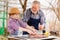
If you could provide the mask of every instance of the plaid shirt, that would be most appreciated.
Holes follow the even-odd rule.
[[[41,25],[45,24],[45,18],[44,14],[40,9],[37,13],[37,15],[32,14],[31,11],[32,13],[31,9],[29,9],[25,11],[23,17],[23,21],[25,22],[29,22],[27,21],[31,18],[30,17],[35,19],[39,19],[40,17],[40,23]]]
[[[11,18],[8,20],[8,31],[12,34],[17,30],[20,28],[18,27],[22,27],[24,28],[28,25],[21,20],[19,20]]]

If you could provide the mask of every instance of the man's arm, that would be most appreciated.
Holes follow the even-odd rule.
[[[23,19],[21,19],[25,22],[27,22],[28,21],[30,17],[30,12],[28,8],[24,13],[23,15]]]
[[[41,10],[40,12],[40,22],[39,29],[44,29],[45,27],[45,16],[43,12]]]

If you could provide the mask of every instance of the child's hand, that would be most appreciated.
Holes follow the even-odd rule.
[[[28,33],[36,34],[36,28],[35,30],[34,26],[31,26],[27,25],[26,29],[29,29],[27,31]],[[31,32],[29,32],[29,31],[30,31]],[[32,32],[33,32],[34,33],[32,33]]]
[[[29,30],[26,31],[30,34],[33,34],[33,31]]]

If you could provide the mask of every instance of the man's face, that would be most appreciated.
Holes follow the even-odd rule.
[[[32,6],[32,10],[33,12],[37,12],[39,10],[40,6],[39,4],[33,4]]]

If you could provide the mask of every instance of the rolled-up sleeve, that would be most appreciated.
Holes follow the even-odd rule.
[[[26,23],[21,20],[20,21],[20,26],[24,28],[27,26],[27,23]]]
[[[45,20],[46,20],[45,17],[44,13],[41,11],[40,12],[40,25],[44,25],[46,23]]]
[[[42,16],[40,22],[41,25],[45,24],[45,18],[46,17]]]
[[[19,25],[18,27],[15,22],[11,21],[8,22],[8,27],[14,29],[14,30],[18,30],[19,29]]]
[[[30,17],[30,13],[29,9],[25,11],[23,17],[23,19],[21,19],[25,22],[29,22],[28,21]]]

